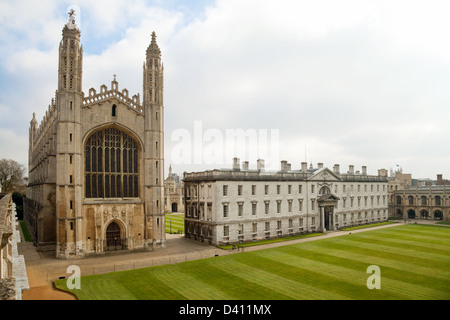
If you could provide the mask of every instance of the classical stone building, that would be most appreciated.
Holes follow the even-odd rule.
[[[115,75],[109,88],[105,85],[100,86],[100,91],[90,88],[87,96],[82,90],[83,50],[80,40],[81,33],[75,22],[75,15],[72,9],[68,22],[63,28],[59,51],[58,85],[55,96],[39,125],[34,114],[29,128],[29,181],[25,203],[25,218],[38,250],[55,250],[57,258],[81,257],[92,254],[100,254],[110,250],[131,250],[151,248],[165,245],[164,219],[164,183],[163,70],[160,50],[156,42],[156,34],[152,34],[143,68],[143,102],[138,94],[130,96],[127,89],[120,90]]]
[[[276,172],[265,172],[263,160],[258,160],[257,169],[249,169],[248,162],[244,162],[241,169],[238,159],[234,159],[234,168],[190,173],[184,173],[185,205],[185,237],[218,245],[224,243],[234,243],[311,232],[323,232],[327,230],[335,230],[346,226],[357,225],[388,220],[387,170],[379,170],[377,176],[367,174],[366,166],[360,171],[355,171],[352,164],[347,173],[340,173],[340,165],[335,165],[332,171],[319,163],[317,168],[307,167],[307,162],[302,162],[300,170],[291,170],[291,165],[285,161],[281,161],[281,169]]]
[[[450,220],[450,185],[439,185],[437,186],[412,187],[401,190],[395,190],[389,193],[389,215],[393,217],[404,219],[446,220]]]
[[[184,212],[184,193],[183,184],[180,178],[176,173],[172,173],[172,166],[169,167],[169,172],[168,176],[164,182],[165,208],[165,212]]]
[[[450,186],[447,179],[443,179],[442,174],[437,174],[437,180],[425,179],[413,179],[411,174],[405,174],[400,170],[392,174],[388,181],[389,216],[394,218],[409,219],[442,220],[450,220]]]

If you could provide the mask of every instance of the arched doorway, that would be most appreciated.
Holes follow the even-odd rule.
[[[423,209],[420,213],[420,218],[424,219],[428,219],[428,215],[429,215],[427,210]]]
[[[172,203],[171,208],[172,208],[172,212],[178,212],[178,208],[177,203],[173,202],[175,203]]]
[[[415,219],[415,211],[411,209],[409,209],[407,215],[408,213],[408,219]]]
[[[121,236],[121,231],[119,225],[115,222],[111,222],[108,226],[106,232],[106,249],[107,251],[111,251],[122,250],[123,248]]]
[[[434,219],[438,220],[442,220],[443,219],[443,215],[442,211],[438,210],[437,209],[434,213]]]

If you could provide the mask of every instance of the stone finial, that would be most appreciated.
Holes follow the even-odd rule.
[[[153,31],[151,36],[152,38],[151,42],[148,48],[147,49],[147,55],[151,55],[151,54],[159,56],[161,55],[161,52],[157,44],[156,39],[156,33]]]
[[[74,30],[72,29],[78,30],[78,28],[75,22],[75,18],[76,14],[75,15],[75,11],[72,7],[72,9],[70,9],[68,13],[69,15],[68,21],[67,21],[66,25],[69,29]]]
[[[37,127],[38,123],[36,119],[36,114],[37,113],[33,112],[33,117],[31,121],[30,122],[31,125]]]

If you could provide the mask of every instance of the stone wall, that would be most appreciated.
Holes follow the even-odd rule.
[[[20,242],[20,232],[17,227],[18,223],[16,217],[15,206],[12,200],[11,194],[0,195],[0,280],[0,300],[21,300],[22,290],[25,290],[29,288],[27,275],[26,274],[25,261],[23,256],[18,254],[17,243]]]

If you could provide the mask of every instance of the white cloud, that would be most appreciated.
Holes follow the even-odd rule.
[[[109,84],[116,73],[120,89],[127,87],[131,95],[142,92],[142,67],[151,32],[156,30],[165,68],[165,85],[166,155],[170,153],[172,131],[178,128],[192,129],[195,120],[202,120],[205,128],[280,129],[280,157],[298,165],[304,158],[304,144],[308,146],[308,159],[331,166],[335,163],[365,165],[374,170],[403,160],[404,170],[432,177],[439,169],[447,178],[450,174],[444,163],[449,158],[447,149],[449,132],[445,120],[450,116],[448,90],[450,79],[449,42],[445,41],[450,24],[446,16],[448,4],[442,1],[427,2],[426,6],[417,1],[245,1],[231,0],[212,3],[198,18],[186,17],[187,10],[168,9],[137,0],[131,5],[126,1],[105,2],[78,1],[84,49],[83,91]],[[36,110],[40,119],[56,89],[57,48],[66,16],[64,11],[70,3],[57,6],[55,2],[47,0],[47,9],[36,8],[33,2],[15,2],[0,3],[0,25],[8,24],[8,30],[0,31],[3,66],[17,82],[23,74],[23,87],[16,94],[18,105],[11,104],[14,99],[0,99],[0,105],[18,109],[27,115]],[[436,148],[439,158],[424,160],[422,149]],[[24,127],[28,127],[28,115]]]
[[[28,166],[28,136],[22,135],[17,134],[11,130],[0,128],[0,136],[2,137],[0,140],[0,159],[12,159],[18,162],[26,167]]]

